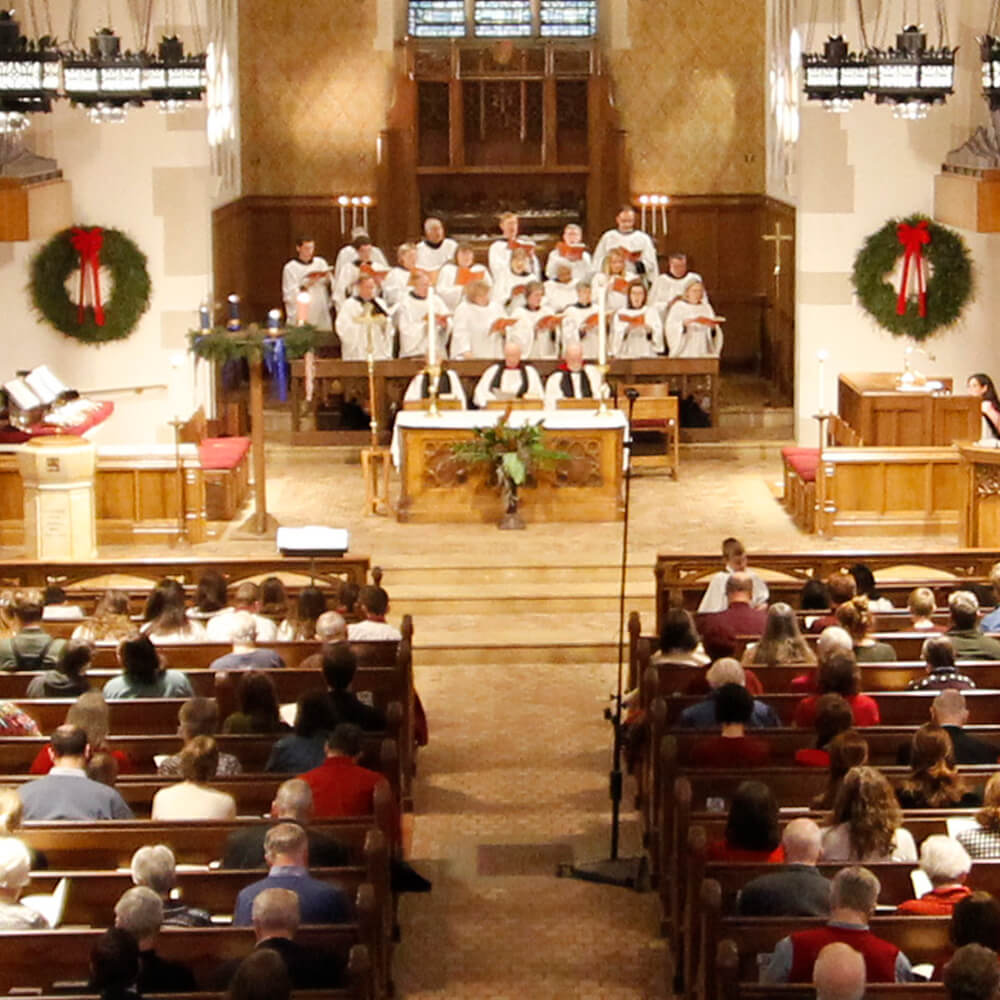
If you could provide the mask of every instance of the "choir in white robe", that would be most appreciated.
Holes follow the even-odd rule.
[[[492,300],[511,313],[516,309],[524,305],[527,285],[538,279],[532,274],[518,274],[508,268],[495,275],[491,295]]]
[[[651,358],[663,353],[664,345],[664,337],[662,323],[658,312],[652,305],[637,309],[619,309],[611,325],[611,339],[610,354],[617,358]]]
[[[562,369],[553,372],[547,379],[545,385],[545,408],[556,409],[558,399],[569,398],[594,398],[596,408],[600,398],[601,380],[600,373],[594,365],[584,365],[581,371],[574,372]]]
[[[354,293],[357,282],[363,276],[374,276],[380,296],[383,281],[388,277],[389,269],[379,265],[376,261],[363,262],[356,258],[347,263],[341,271],[340,277],[334,281],[333,300],[338,309],[346,299]]]
[[[658,275],[651,287],[649,297],[649,304],[656,306],[665,320],[671,304],[676,300],[681,298],[688,287],[697,281],[704,286],[703,278],[696,272],[689,271],[681,278],[676,278],[667,271]],[[709,298],[705,292],[703,299],[707,304]]]
[[[545,276],[550,279],[556,279],[560,267],[567,266],[571,268],[573,284],[586,279],[593,273],[593,263],[591,255],[582,244],[578,245],[568,245],[561,241],[551,251],[546,259]]]
[[[454,312],[452,326],[451,357],[455,359],[468,358],[503,358],[507,330],[513,327],[515,321],[508,317],[500,305],[492,302],[485,305],[478,305],[466,300],[461,302]]]
[[[468,407],[467,397],[458,375],[451,368],[442,369],[438,385],[438,399],[445,399],[453,398],[459,400],[463,409]],[[414,402],[430,397],[430,376],[426,371],[417,374],[409,383],[403,397],[405,402]]]
[[[503,361],[489,366],[480,378],[473,393],[473,401],[476,407],[483,408],[489,401],[497,399],[524,398],[537,399],[540,403],[544,397],[544,390],[539,373],[533,366],[523,363],[515,368],[507,368]]]
[[[357,258],[357,250],[351,242],[339,249],[335,259],[333,279],[336,284],[345,266]],[[389,271],[389,264],[383,252],[377,247],[373,245],[371,258],[374,265],[383,270]]]
[[[429,297],[433,299],[437,340],[438,358],[448,358],[447,346],[451,333],[451,312],[443,301],[432,290],[426,298],[419,298],[412,291],[403,297],[393,315],[393,319],[398,335],[398,358],[422,357],[427,353],[428,343]]]
[[[526,306],[513,310],[511,316],[518,321],[509,335],[522,344],[522,357],[534,359],[554,359],[561,356],[561,322],[554,310],[544,303],[536,311]]]
[[[626,265],[629,275],[639,273],[635,263],[642,262],[646,278],[651,282],[658,273],[657,254],[652,239],[645,233],[640,230],[633,230],[626,234],[617,229],[612,229],[605,232],[598,243],[593,256],[593,267],[600,270],[608,253],[615,247],[625,250],[626,256]]]
[[[561,282],[557,280],[549,280],[543,283],[545,300],[555,312],[561,313],[570,305],[577,301],[577,290],[574,282]]]
[[[382,297],[390,308],[394,308],[408,291],[412,285],[415,273],[398,265],[391,268],[382,284]]]
[[[569,306],[562,314],[563,349],[567,344],[577,341],[581,344],[584,356],[588,359],[598,359],[599,347],[599,334],[598,327],[599,309],[596,304],[584,305],[577,302]]]
[[[366,360],[368,345],[367,323],[365,321],[365,312],[373,304],[364,302],[355,295],[346,300],[338,311],[336,322],[336,331],[341,341],[342,359],[346,361]],[[388,308],[383,300],[376,298],[374,302],[374,310],[377,321],[371,326],[373,355],[376,360],[386,360],[392,358],[393,328]]]
[[[670,357],[718,357],[721,353],[724,337],[721,326],[692,322],[697,317],[714,318],[716,314],[709,303],[704,301],[698,304],[693,304],[681,299],[669,311],[666,324],[666,337]]]
[[[416,266],[420,269],[436,275],[442,269],[444,265],[454,260],[458,245],[454,239],[446,237],[439,245],[429,244],[426,239],[420,241],[417,246]]]
[[[606,312],[609,316],[626,306],[628,301],[627,297],[629,284],[629,279],[618,276],[609,276],[606,298]]]
[[[290,260],[284,265],[282,273],[282,295],[286,316],[286,322],[290,325],[297,323],[297,298],[302,290],[309,292],[310,300],[307,321],[321,330],[328,331],[332,329],[330,292],[331,280],[329,273],[313,282],[307,288],[302,288],[309,276],[318,272],[329,272],[329,265],[323,257],[315,255],[309,263],[304,263],[297,257]]]
[[[510,270],[510,260],[513,249],[520,247],[531,251],[529,257],[533,274],[538,279],[541,275],[540,265],[537,255],[534,251],[534,242],[529,238],[520,236],[511,241],[501,239],[494,242],[490,245],[488,253],[488,266],[495,282],[498,280],[498,276]]]
[[[463,298],[466,286],[475,281],[483,281],[492,286],[492,277],[484,265],[476,264],[468,268],[459,267],[456,263],[447,263],[440,270],[435,288],[436,292],[448,305],[452,312],[456,309]]]

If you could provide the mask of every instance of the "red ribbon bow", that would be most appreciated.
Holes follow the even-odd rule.
[[[78,323],[82,325],[85,317],[85,292],[88,274],[92,274],[94,302],[94,318],[96,326],[102,326],[106,323],[101,298],[99,269],[100,271],[100,253],[103,242],[103,233],[100,227],[88,229],[76,227],[72,229],[71,245],[80,254],[80,289],[78,307]]]
[[[927,313],[923,266],[922,247],[929,244],[931,239],[927,220],[921,220],[915,225],[900,223],[897,227],[898,239],[904,250],[903,271],[896,309],[898,316],[906,313],[910,265],[912,260],[916,274],[918,297],[918,313],[921,318],[926,317]]]

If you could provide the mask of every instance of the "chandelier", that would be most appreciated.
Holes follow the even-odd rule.
[[[158,102],[161,112],[173,113],[184,109],[189,103],[202,100],[206,87],[206,54],[185,56],[183,42],[175,35],[163,37],[159,44],[157,57],[150,60],[144,72],[144,81],[149,92],[151,100]]]
[[[53,98],[58,96],[60,77],[60,54],[50,46],[51,39],[47,36],[33,43],[21,35],[19,23],[10,11],[2,10],[0,14],[0,134],[18,133],[29,126],[28,114],[50,112]]]
[[[982,77],[983,95],[992,111],[1000,110],[1000,0],[992,0],[990,18],[987,33],[978,39],[982,63]]]
[[[73,53],[63,57],[64,92],[74,105],[85,108],[91,120],[100,123],[119,123],[125,120],[129,106],[140,106],[151,96],[144,84],[143,75],[147,60],[144,54],[122,53],[120,39],[111,28],[103,28],[90,38],[89,53]]]
[[[869,89],[878,104],[892,104],[894,116],[910,120],[925,118],[929,106],[944,103],[948,95],[953,94],[955,49],[946,44],[946,27],[942,10],[938,21],[942,29],[941,41],[937,48],[928,48],[926,34],[921,27],[913,24],[907,25],[897,34],[895,47],[884,50],[871,49],[868,54],[870,73]]]
[[[843,113],[849,111],[853,103],[864,99],[868,83],[869,71],[867,62],[863,55],[851,52],[843,35],[838,34],[827,37],[822,53],[804,51],[802,58],[804,89],[807,99],[822,101],[826,110],[836,113]]]

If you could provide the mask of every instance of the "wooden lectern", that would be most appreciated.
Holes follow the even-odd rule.
[[[970,445],[959,445],[960,475],[962,487],[959,530],[959,543],[965,547],[1000,548],[1000,449]]]

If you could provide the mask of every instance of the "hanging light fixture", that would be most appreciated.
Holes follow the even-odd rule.
[[[172,113],[182,110],[191,102],[201,101],[206,89],[206,55],[185,55],[183,43],[176,35],[163,37],[159,44],[157,57],[151,59],[144,73],[144,80],[152,100],[159,102],[160,111]]]
[[[1000,22],[1000,0],[992,0],[990,16],[987,33],[978,39],[982,63],[982,77],[983,95],[992,111],[1000,110]]]
[[[52,101],[58,94],[60,79],[60,55],[51,44],[51,36],[45,36],[32,43],[23,36],[13,11],[1,10],[0,15],[0,134],[18,133],[29,126],[29,114],[50,112]]]
[[[851,52],[848,43],[840,33],[828,37],[821,52],[805,52],[802,56],[805,95],[810,100],[821,100],[828,111],[842,113],[849,111],[853,103],[864,99],[867,90],[869,73],[867,61],[863,55]]]

